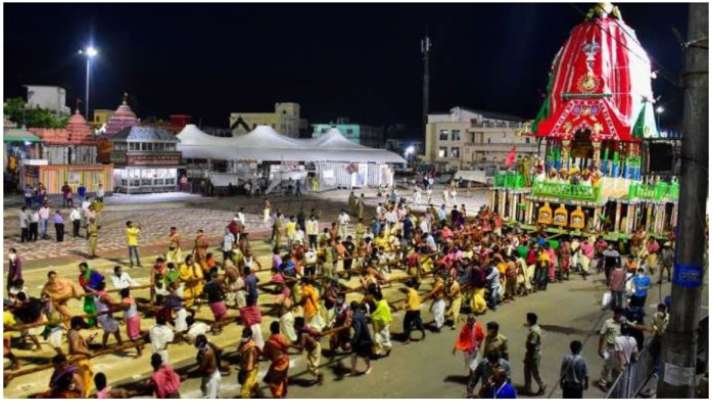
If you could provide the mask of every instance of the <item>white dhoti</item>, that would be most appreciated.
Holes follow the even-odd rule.
[[[267,209],[267,208],[263,210],[263,221],[264,223],[268,223],[270,218],[270,209]]]
[[[386,325],[381,328],[375,328],[375,339],[376,353],[381,354],[387,353],[392,347],[390,329],[390,325]]]
[[[463,352],[465,361],[465,366],[471,371],[473,371],[477,369],[479,362],[479,349],[477,348],[476,347],[474,351],[465,351]]]
[[[263,337],[260,324],[256,323],[256,324],[251,325],[252,335],[253,333],[252,338],[254,341],[257,347],[262,350],[264,348],[265,342],[263,338]]]
[[[211,375],[202,378],[201,387],[202,393],[204,398],[209,399],[218,399],[220,391],[221,376],[220,372],[217,368]]]
[[[446,303],[444,299],[440,299],[435,301],[432,305],[431,311],[437,328],[441,328],[444,324],[445,320],[445,315]]]
[[[297,338],[294,327],[295,318],[292,312],[288,311],[287,313],[283,314],[280,318],[280,331],[286,338],[292,342],[296,342]]]

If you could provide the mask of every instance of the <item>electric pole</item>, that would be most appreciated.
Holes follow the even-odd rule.
[[[708,8],[708,3],[694,3],[689,5],[688,33],[685,48],[685,71],[683,75],[684,91],[684,113],[679,202],[676,247],[676,258],[671,292],[672,300],[670,320],[663,342],[663,349],[657,398],[694,398],[697,351],[697,329],[700,318],[702,285],[704,276],[704,267],[706,204],[708,181]]]
[[[427,142],[427,134],[426,125],[428,121],[429,105],[429,55],[431,47],[431,42],[427,33],[421,41],[421,52],[423,60],[423,71],[422,106],[422,125],[423,135],[425,139],[425,145]]]

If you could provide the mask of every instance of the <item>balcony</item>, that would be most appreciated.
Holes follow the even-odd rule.
[[[650,185],[638,183],[631,183],[628,189],[628,200],[639,200],[662,201],[666,200],[677,201],[679,197],[679,182],[674,182],[670,184],[660,181],[654,185]]]
[[[596,202],[600,199],[601,190],[601,186],[591,186],[579,184],[573,184],[545,181],[534,181],[532,188],[532,195],[536,196],[551,197],[567,200],[576,200]]]
[[[493,186],[497,188],[503,188],[518,189],[523,188],[527,185],[525,179],[521,173],[515,172],[500,172],[495,174],[494,179]]]

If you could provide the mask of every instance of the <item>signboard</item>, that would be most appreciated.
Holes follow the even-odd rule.
[[[673,284],[686,288],[697,288],[702,286],[703,282],[703,267],[693,265],[681,264],[676,263],[674,269]]]

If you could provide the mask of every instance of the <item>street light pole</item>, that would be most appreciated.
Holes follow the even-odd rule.
[[[704,3],[689,4],[689,26],[685,53],[684,94],[684,111],[682,153],[682,170],[680,174],[680,188],[676,248],[676,258],[671,292],[672,300],[670,320],[663,341],[663,350],[657,394],[657,398],[694,398],[696,385],[697,331],[701,308],[701,295],[704,273],[706,202],[708,187],[708,54],[707,46],[708,26],[708,5]]]
[[[91,57],[87,56],[86,59],[86,72],[85,95],[85,118],[89,120],[89,115],[90,93],[90,85]]]
[[[90,93],[90,88],[91,66],[91,60],[98,54],[98,50],[91,45],[84,48],[86,49],[79,50],[78,54],[84,55],[86,59],[86,71],[85,94],[85,118],[89,121]]]

